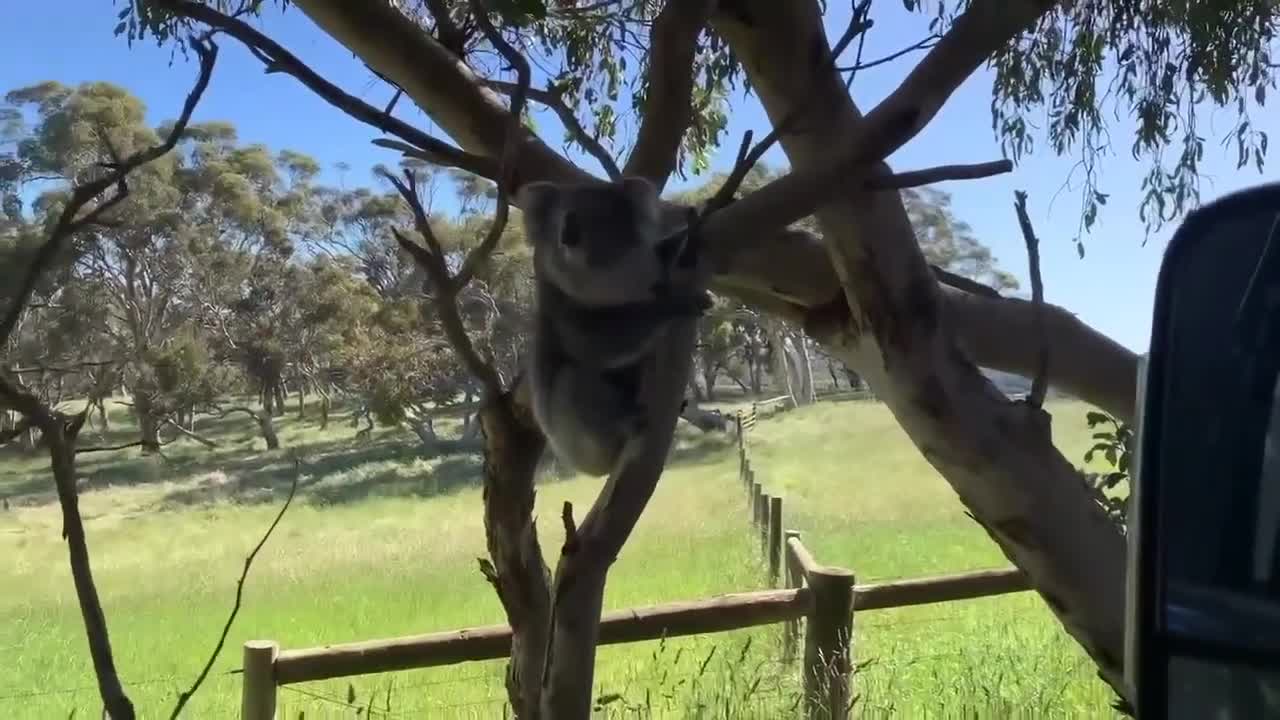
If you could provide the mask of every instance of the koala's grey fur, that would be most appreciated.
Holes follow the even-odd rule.
[[[608,475],[645,428],[645,408],[640,401],[643,370],[673,319],[700,315],[711,303],[705,291],[689,286],[693,274],[676,267],[689,259],[686,231],[664,235],[661,225],[661,206],[655,187],[643,178],[625,178],[621,183],[585,185],[526,184],[516,200],[522,208],[527,238],[534,250],[536,306],[530,374],[534,414],[556,456],[589,475]]]

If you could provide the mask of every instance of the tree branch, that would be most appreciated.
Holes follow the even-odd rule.
[[[781,228],[808,215],[827,202],[856,187],[866,178],[882,172],[881,161],[921,132],[955,90],[994,52],[1045,13],[1055,3],[1038,0],[1008,3],[997,0],[974,0],[948,31],[894,91],[863,118],[843,142],[846,149],[832,154],[838,159],[803,171],[796,170],[770,183],[708,219],[703,231],[708,245],[714,249],[763,230]]]
[[[707,211],[713,212],[728,206],[748,173],[755,167],[763,156],[783,135],[792,131],[805,110],[817,100],[817,92],[810,94],[810,99],[775,126],[771,130],[759,144],[749,150],[753,133],[749,130],[745,133],[734,165],[726,181],[708,204]],[[845,31],[829,53],[827,62],[832,68],[837,59],[854,39],[865,34],[874,25],[867,17],[870,7],[870,0],[862,0],[855,8]]]
[[[294,473],[286,500],[262,537],[245,559],[242,571],[237,582],[234,602],[216,643],[206,663],[189,689],[180,693],[170,716],[170,720],[176,720],[187,703],[203,684],[220,654],[230,630],[241,608],[243,589],[255,558],[266,543],[289,508],[298,487],[300,475],[300,460],[294,455]]]
[[[162,4],[176,14],[198,21],[236,38],[263,63],[267,73],[282,72],[295,78],[327,102],[348,115],[383,132],[394,135],[411,144],[431,162],[450,167],[457,167],[491,179],[496,176],[496,166],[489,158],[469,153],[430,135],[344,91],[317,73],[282,46],[243,21],[220,12],[208,6],[188,0],[161,0]]]
[[[401,88],[452,138],[469,151],[492,159],[502,155],[509,129],[509,110],[472,70],[391,3],[333,3],[326,0],[299,0],[294,4],[323,30]],[[537,179],[559,182],[582,182],[592,180],[592,176],[569,162],[526,129],[522,127],[515,166],[518,184]],[[498,163],[493,162],[493,172],[485,177],[496,178]]]
[[[980,179],[1010,172],[1014,168],[1011,160],[999,160],[980,164],[958,164],[939,166],[913,171],[878,176],[868,179],[863,186],[868,190],[897,190],[928,185],[934,183],[952,180]]]
[[[409,183],[404,183],[390,173],[384,174],[409,205],[415,217],[415,228],[429,247],[423,248],[398,230],[392,229],[398,243],[430,277],[435,289],[432,301],[446,335],[462,363],[485,387],[487,391],[500,392],[501,383],[495,368],[481,358],[465,328],[456,303],[457,291],[455,280],[450,276],[444,259],[442,246],[432,231],[414,187],[412,170],[405,170]]]
[[[501,174],[497,182],[497,194],[494,218],[483,241],[467,255],[454,281],[454,290],[460,290],[469,284],[480,267],[487,262],[506,227],[509,216],[509,200],[515,187],[515,156],[523,126],[521,120],[531,80],[531,71],[528,61],[509,43],[501,35],[488,19],[487,10],[481,0],[471,0],[473,15],[483,34],[517,73],[517,88],[512,92],[507,135],[501,156]],[[495,392],[500,382],[494,385]]]
[[[679,150],[692,119],[693,64],[697,49],[697,39],[705,27],[715,4],[715,0],[668,0],[654,21],[650,33],[648,88],[636,141],[625,165],[623,174],[648,178],[661,191],[670,175],[676,169]]]
[[[1054,367],[1053,386],[1130,423],[1134,420],[1138,355],[1090,327],[1064,308],[1046,302],[1040,310],[1049,346],[1050,364]],[[940,298],[945,322],[963,351],[976,365],[1034,378],[1040,364],[1040,347],[1036,304],[1024,299],[977,293],[943,287]]]
[[[872,68],[895,60],[909,53],[919,50],[931,49],[942,36],[935,33],[920,41],[884,57],[864,63],[858,62],[851,66],[837,68],[841,72],[855,73],[861,70]]]
[[[1039,358],[1030,393],[1027,400],[1034,408],[1042,407],[1048,386],[1049,356],[1049,349],[1044,320],[1044,302],[1039,253],[1038,249],[1039,241],[1034,232],[1026,207],[1027,194],[1023,191],[1015,191],[1015,208],[1027,249],[1032,289],[1032,300],[1037,331],[1036,336],[1040,347]]]
[[[553,111],[570,134],[582,148],[597,160],[612,181],[620,181],[623,176],[614,159],[601,143],[585,129],[572,109],[564,102],[563,94],[550,89],[542,90],[530,87],[527,92],[529,98],[545,106]],[[486,80],[485,85],[493,89],[510,95],[519,86],[515,83],[495,80]]]

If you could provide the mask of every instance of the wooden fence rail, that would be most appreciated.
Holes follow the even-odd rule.
[[[784,623],[783,659],[792,660],[797,655],[804,621],[802,673],[806,716],[812,720],[846,718],[850,704],[851,639],[853,612],[959,600],[1028,590],[1026,577],[1014,568],[860,585],[850,570],[819,564],[801,540],[801,534],[783,526],[783,497],[769,494],[751,466],[747,437],[758,421],[760,404],[790,409],[786,397],[753,404],[750,413],[739,412],[736,421],[740,479],[748,495],[749,516],[759,537],[769,589],[609,612],[602,615],[598,642],[603,645],[718,632]],[[351,676],[505,658],[509,655],[513,635],[508,625],[494,625],[428,634],[282,651],[276,642],[259,640],[244,643],[241,719],[245,720],[275,720],[277,688],[282,685]]]

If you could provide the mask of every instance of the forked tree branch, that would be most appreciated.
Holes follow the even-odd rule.
[[[619,181],[623,176],[613,157],[598,139],[591,135],[581,123],[572,109],[564,102],[563,93],[549,89],[541,90],[534,88],[528,88],[528,97],[552,110],[572,137],[587,152],[599,162],[612,181]],[[519,87],[516,83],[494,80],[486,80],[485,84],[492,89],[508,94],[512,93]]]
[[[170,716],[170,720],[176,720],[186,705],[199,689],[208,676],[222,649],[241,608],[242,602],[243,590],[255,558],[266,543],[289,508],[298,488],[300,473],[300,462],[295,453],[294,460],[294,472],[288,494],[281,508],[261,538],[245,559],[241,573],[237,581],[234,602],[211,654],[189,689],[180,693]]]
[[[501,391],[501,382],[495,368],[481,357],[465,328],[456,302],[457,290],[454,278],[450,276],[444,257],[443,248],[430,226],[414,187],[414,178],[411,170],[405,170],[408,182],[403,182],[390,173],[384,174],[410,206],[415,218],[415,229],[427,244],[427,249],[420,246],[397,229],[392,230],[398,243],[430,277],[435,290],[431,298],[443,329],[452,347],[465,367],[478,379],[489,393]]]
[[[1015,208],[1027,250],[1038,343],[1040,347],[1038,365],[1027,400],[1034,408],[1042,407],[1048,388],[1049,356],[1049,345],[1044,319],[1044,301],[1039,252],[1039,241],[1035,233],[1026,208],[1027,193],[1023,191],[1015,191]]]
[[[648,178],[660,192],[677,166],[679,150],[692,119],[693,64],[698,47],[697,39],[705,27],[716,2],[712,0],[668,0],[654,21],[650,33],[648,88],[636,141],[623,170],[624,175]]]
[[[733,167],[726,181],[707,205],[707,211],[712,212],[722,209],[730,204],[748,173],[755,167],[766,152],[778,142],[782,135],[793,131],[808,106],[816,101],[817,93],[811,93],[809,100],[779,123],[755,146],[750,146],[754,134],[749,130],[745,132]],[[855,39],[869,31],[873,24],[869,18],[870,0],[862,0],[855,8],[845,31],[831,50],[826,63],[833,67],[836,60]]]
[[[202,4],[188,0],[160,0],[164,5],[176,14],[195,20],[235,38],[262,62],[267,73],[282,72],[295,78],[324,100],[350,116],[379,130],[396,136],[408,143],[432,163],[459,168],[490,179],[496,178],[496,164],[486,157],[467,152],[420,130],[386,112],[347,93],[323,77],[282,46],[247,23]]]
[[[769,229],[778,229],[813,213],[822,205],[878,173],[883,160],[923,130],[955,90],[995,51],[1028,27],[1055,3],[1042,0],[1008,3],[999,0],[974,0],[948,31],[894,91],[866,115],[845,141],[846,149],[835,153],[836,160],[805,171],[796,170],[771,182],[707,220],[704,230],[707,243],[714,248]]]

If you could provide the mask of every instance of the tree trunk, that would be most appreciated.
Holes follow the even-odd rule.
[[[787,350],[786,332],[780,321],[771,318],[768,322],[772,345],[771,357],[772,361],[771,374],[774,381],[780,383],[778,390],[783,392],[790,397],[794,405],[799,405],[799,400],[794,382],[793,359]]]
[[[155,415],[155,410],[152,398],[148,390],[144,389],[133,393],[133,410],[138,425],[142,454],[151,454],[158,451],[160,447],[159,438],[159,420]]]
[[[297,394],[297,417],[300,421],[305,418],[305,394],[303,385],[300,382]]]
[[[1076,470],[1051,443],[1047,414],[1003,397],[958,348],[943,321],[938,287],[922,254],[898,193],[869,193],[852,188],[846,196],[820,209],[816,214],[844,291],[843,296],[808,312],[805,329],[858,371],[886,404],[927,460],[938,470],[1009,559],[1024,570],[1049,607],[1098,664],[1103,676],[1118,690],[1122,689],[1125,555],[1123,538],[1091,496]],[[784,134],[780,142],[795,171],[812,170],[830,163],[831,147],[843,147],[862,120],[837,73],[814,61],[813,42],[826,43],[820,12],[815,0],[781,3],[745,0],[737,7],[750,24],[723,13],[715,23],[741,61],[772,123],[780,123],[815,93],[831,102],[805,104],[805,133]],[[992,28],[1014,34],[1049,6],[1016,2],[999,5],[977,1],[968,8],[970,37],[946,45],[963,59],[914,70],[904,87],[914,90],[967,75],[988,54],[961,44],[993,41]],[[930,106],[915,113],[933,112],[946,98],[925,93]]]
[[[330,399],[329,394],[325,393],[320,395],[320,429],[323,430],[327,429],[329,420],[330,404]]]
[[[834,362],[829,360],[826,364],[828,372],[831,378],[834,390],[839,390],[839,377],[836,371]]]
[[[481,566],[500,599],[513,634],[510,659],[506,674],[506,687],[509,701],[518,719],[537,718],[550,624],[551,602],[551,579],[542,555],[533,514],[535,501],[534,478],[537,465],[545,446],[545,439],[528,411],[527,384],[521,383],[515,390],[494,398],[484,398],[479,414],[481,430],[484,436],[483,492],[485,533],[491,566]],[[518,405],[515,399],[515,392],[524,395]]]
[[[85,629],[100,696],[111,720],[133,720],[135,711],[121,684],[116,670],[105,616],[92,574],[91,563],[83,524],[78,507],[78,491],[75,467],[75,454],[76,432],[64,432],[61,416],[55,416],[43,424],[46,443],[49,449],[55,483],[62,515],[62,531],[67,544],[73,581]]]
[[[272,415],[264,409],[257,417],[257,421],[268,450],[277,450],[280,446],[278,436],[274,427]]]
[[[428,448],[436,446],[438,442],[438,437],[434,428],[433,418],[427,417],[425,418],[408,420],[406,424],[408,425],[410,430],[416,435],[423,447]]]
[[[816,399],[816,392],[812,369],[812,359],[808,348],[809,338],[802,332],[798,332],[795,338],[795,343],[797,358],[796,366],[799,377],[799,396],[797,400],[797,405],[812,405]]]

